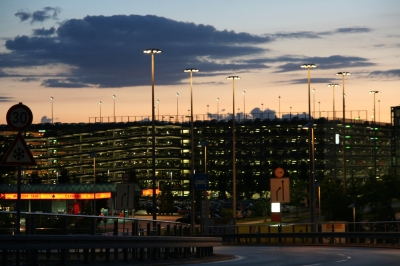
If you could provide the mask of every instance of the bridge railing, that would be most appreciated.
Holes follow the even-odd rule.
[[[200,237],[190,236],[188,225],[169,221],[103,216],[30,213],[21,213],[20,232],[17,231],[15,216],[15,212],[0,212],[0,249],[1,265],[19,265],[23,261],[29,265],[38,265],[39,261],[57,260],[60,265],[66,265],[68,260],[77,260],[86,264],[99,260],[110,262],[111,258],[125,261],[132,260],[187,258],[193,255],[197,257],[213,256],[213,247],[221,245],[221,238],[215,237]]]
[[[343,222],[328,222],[318,223],[314,225],[307,223],[265,224],[249,224],[223,225],[201,226],[201,231],[197,233],[206,236],[216,236],[222,238],[223,243],[243,243],[286,244],[334,244],[369,245],[395,245],[400,247],[400,221],[385,221],[383,222],[359,222],[355,223]],[[312,233],[312,228],[317,229]]]

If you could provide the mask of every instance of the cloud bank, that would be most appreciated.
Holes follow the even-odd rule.
[[[0,54],[3,67],[10,68],[63,65],[69,67],[64,72],[51,78],[44,77],[40,80],[43,87],[64,88],[85,88],[89,87],[104,88],[148,85],[150,78],[151,57],[141,52],[148,48],[157,48],[163,50],[163,53],[155,56],[156,83],[160,85],[170,85],[179,84],[188,77],[182,74],[184,68],[195,67],[201,70],[200,75],[209,76],[261,70],[278,64],[276,72],[299,71],[299,65],[306,61],[314,63],[326,68],[336,68],[374,65],[365,58],[335,55],[328,57],[305,58],[304,56],[284,56],[273,58],[268,57],[269,50],[264,45],[283,38],[304,38],[308,39],[319,38],[331,34],[355,34],[372,31],[368,28],[344,28],[326,32],[304,32],[282,33],[259,36],[243,32],[221,31],[212,26],[187,22],[181,22],[166,18],[150,15],[145,16],[133,15],[117,15],[113,16],[88,16],[82,19],[71,19],[60,23],[58,27],[34,29],[31,36],[17,36],[5,43],[9,53]],[[40,22],[50,19],[57,19],[60,8],[47,7],[42,10],[34,12],[20,11],[15,14],[21,21]],[[38,80],[28,77],[21,77],[21,81],[29,82]],[[0,70],[1,76],[8,75]]]

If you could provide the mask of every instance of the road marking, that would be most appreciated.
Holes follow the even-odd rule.
[[[210,262],[198,263],[201,264],[218,264],[227,263],[231,263],[233,261],[242,260],[246,257],[240,256],[235,255],[235,258],[231,260],[218,261]]]

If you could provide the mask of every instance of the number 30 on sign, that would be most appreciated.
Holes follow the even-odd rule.
[[[20,103],[11,107],[8,111],[6,116],[7,124],[13,129],[17,131],[22,131],[26,129],[31,125],[33,120],[33,116],[32,112],[29,107],[26,106],[21,103]]]

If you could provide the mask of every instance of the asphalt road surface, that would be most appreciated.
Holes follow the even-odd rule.
[[[246,266],[254,265],[259,266],[266,265],[271,266],[275,265],[284,266],[289,266],[293,265],[300,266],[304,266],[349,265],[356,266],[360,265],[367,266],[371,265],[376,266],[389,266],[400,265],[400,249],[366,248],[355,248],[345,247],[341,248],[329,247],[287,247],[233,246],[224,246],[214,248],[214,253],[231,254],[236,255],[236,259],[232,260],[212,262],[208,263],[201,263],[202,266],[207,265]]]

